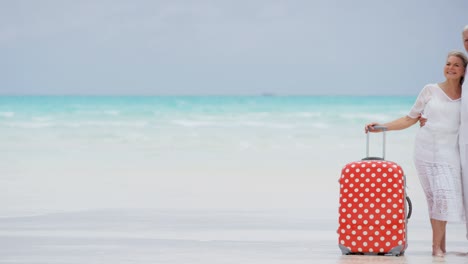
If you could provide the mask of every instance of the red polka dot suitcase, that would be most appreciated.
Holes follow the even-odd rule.
[[[340,186],[338,239],[339,247],[343,254],[393,255],[398,256],[403,255],[407,247],[407,225],[411,212],[411,199],[407,198],[405,176],[402,168],[394,162],[385,160],[385,127],[374,127],[383,130],[383,157],[369,157],[369,132],[367,136],[367,157],[359,161],[351,162],[344,166],[339,181]]]

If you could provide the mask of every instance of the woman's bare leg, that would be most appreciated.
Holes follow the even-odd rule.
[[[445,248],[445,243],[446,223],[448,222],[432,219],[431,218],[431,223],[433,234],[432,255],[441,257],[444,256]]]
[[[444,227],[444,233],[441,243],[441,249],[444,254],[446,253],[446,230]]]

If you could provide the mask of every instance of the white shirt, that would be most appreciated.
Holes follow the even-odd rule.
[[[468,143],[468,82],[467,77],[468,79],[468,74],[466,74],[464,83],[462,87],[461,114],[461,122],[460,127],[459,136],[460,148]],[[463,160],[461,161],[465,160],[467,159],[461,159]]]

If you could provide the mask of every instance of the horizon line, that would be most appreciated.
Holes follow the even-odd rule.
[[[284,94],[274,93],[252,93],[226,94],[222,93],[218,94],[217,93],[195,94],[188,93],[184,94],[159,94],[153,93],[149,94],[135,93],[120,93],[116,94],[108,93],[66,93],[62,94],[56,93],[4,93],[6,94],[0,93],[0,97],[15,96],[32,96],[50,96],[65,97],[69,96],[71,97],[75,96],[90,97],[96,96],[97,97],[103,96],[128,97],[159,97],[178,97],[176,96],[184,97],[201,97],[205,96],[222,97],[224,96],[229,97],[239,96],[240,97],[256,96],[263,97],[289,97],[312,96],[335,96],[340,97],[349,96],[353,97],[372,96],[377,96],[381,97],[386,96],[417,96],[417,94],[404,94],[400,93],[396,94],[332,94],[306,93],[302,94],[296,93],[289,94],[285,93]]]

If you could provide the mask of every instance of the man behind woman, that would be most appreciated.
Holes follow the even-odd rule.
[[[465,90],[464,94],[462,91],[461,115],[461,119],[459,135],[460,156],[461,160],[463,189],[464,197],[465,213],[468,219],[468,80],[463,85],[462,90]],[[468,25],[466,25],[462,33],[462,38],[464,47],[468,55]],[[466,221],[466,230],[467,232],[466,237],[468,240],[468,221]],[[468,75],[468,70],[465,74],[465,80]]]
[[[468,59],[462,52],[455,51],[449,53],[443,70],[445,78],[443,82],[435,84],[428,84],[422,89],[408,115],[387,123],[381,124],[373,122],[365,126],[365,132],[379,132],[372,128],[376,125],[386,126],[388,130],[399,130],[408,128],[418,122],[419,117],[423,115],[427,118],[427,122],[418,132],[415,144],[414,160],[419,179],[427,200],[433,236],[432,243],[432,255],[437,256],[444,256],[446,249],[446,227],[447,221],[459,222],[464,221],[465,217],[463,202],[461,169],[458,136],[460,124],[460,117],[462,86],[465,77]]]

